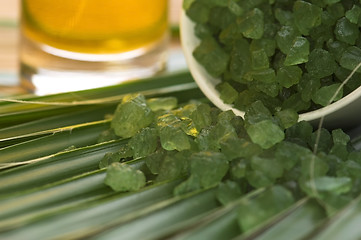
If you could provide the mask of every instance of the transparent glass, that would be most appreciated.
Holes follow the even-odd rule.
[[[78,90],[111,85],[127,80],[150,76],[164,69],[167,56],[168,30],[168,0],[63,0],[59,1],[49,0],[22,0],[21,11],[21,43],[20,47],[21,75],[21,83],[28,89],[38,94],[45,94]]]

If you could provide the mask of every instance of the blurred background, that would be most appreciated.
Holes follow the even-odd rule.
[[[21,88],[17,87],[18,83],[18,74],[17,76],[18,66],[17,48],[18,44],[18,33],[17,29],[18,25],[19,6],[20,0],[0,0],[0,97],[25,93]],[[185,63],[177,39],[174,40],[171,46],[171,50],[169,68],[179,68],[184,67]],[[169,20],[172,27],[176,29],[178,26],[182,2],[182,0],[169,0]]]

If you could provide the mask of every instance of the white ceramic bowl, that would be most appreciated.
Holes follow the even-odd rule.
[[[219,92],[215,88],[216,84],[220,83],[220,79],[217,79],[210,76],[205,70],[194,58],[192,54],[193,50],[198,46],[199,40],[194,33],[194,24],[186,15],[183,10],[181,15],[180,26],[181,42],[184,54],[190,71],[198,86],[205,95],[214,105],[223,110],[232,110],[235,114],[243,117],[244,112],[234,108],[231,105],[223,103],[219,96]],[[351,93],[344,97],[340,100],[326,107],[306,113],[300,114],[300,121],[305,120],[311,122],[312,124],[317,125],[320,119],[324,116],[324,126],[330,128],[340,128],[349,129],[359,125],[361,125],[361,86]]]

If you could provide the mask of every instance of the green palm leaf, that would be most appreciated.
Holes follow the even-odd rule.
[[[15,165],[22,162],[29,161],[62,151],[71,146],[81,147],[96,144],[101,132],[109,129],[110,125],[108,120],[83,124],[76,126],[70,126],[53,130],[51,135],[45,136],[35,139],[23,142],[0,149],[0,168],[3,167]]]
[[[73,125],[90,122],[103,120],[106,114],[110,114],[114,112],[114,106],[105,106],[99,109],[100,108],[89,110],[83,110],[72,113],[60,114],[54,116],[28,122],[21,124],[15,125],[5,128],[0,129],[0,141],[3,146],[11,145],[16,143],[21,142],[32,137],[48,134],[52,133],[51,129],[57,129]]]
[[[2,183],[0,186],[0,197],[5,194],[7,194],[27,190],[58,181],[84,173],[98,169],[98,166],[100,161],[106,153],[117,151],[124,142],[123,140],[94,145],[51,155],[38,159],[34,159],[34,163],[5,171],[0,172],[0,182]]]

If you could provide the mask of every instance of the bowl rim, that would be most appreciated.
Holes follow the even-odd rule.
[[[244,116],[244,112],[232,107],[230,104],[225,104],[220,98],[220,94],[215,88],[215,84],[220,83],[222,80],[210,76],[202,66],[193,58],[193,51],[200,41],[194,34],[194,24],[188,17],[183,8],[180,15],[180,34],[181,44],[185,58],[191,73],[195,81],[201,90],[213,104],[222,110],[232,110],[237,116]],[[361,98],[361,86],[356,89],[341,99],[327,106],[305,113],[299,114],[299,121],[312,121],[320,119],[338,111],[360,98]]]

